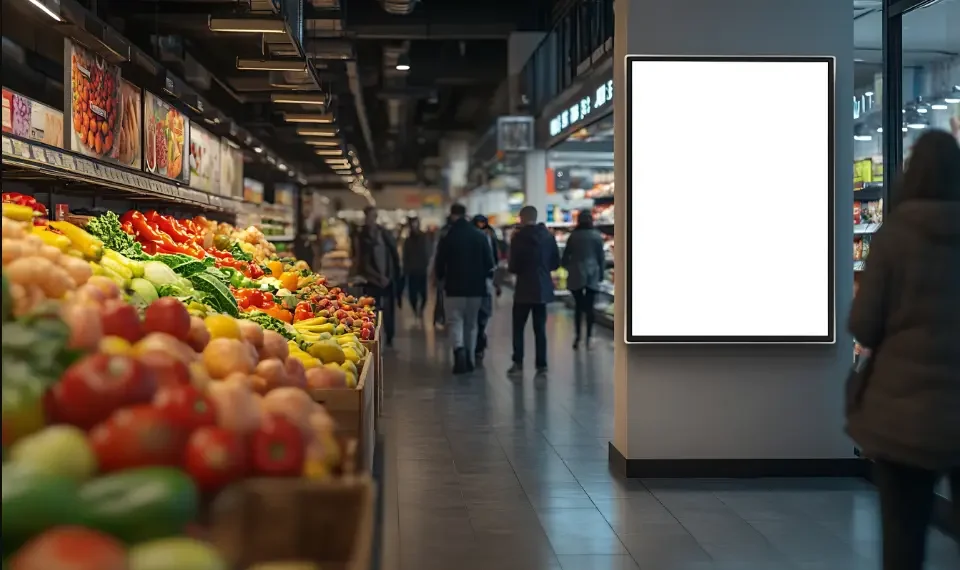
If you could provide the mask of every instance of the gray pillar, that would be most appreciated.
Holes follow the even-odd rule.
[[[702,476],[782,474],[819,475],[856,470],[852,442],[843,434],[843,382],[852,360],[853,341],[844,328],[852,296],[852,126],[853,25],[848,3],[831,0],[616,0],[615,66],[615,149],[617,229],[626,228],[626,99],[623,57],[629,54],[700,55],[831,55],[837,57],[836,100],[836,266],[837,344],[830,347],[790,347],[630,346],[624,344],[624,311],[617,311],[615,322],[615,426],[611,456],[632,476]],[[626,293],[626,270],[616,271],[616,299],[622,303]],[[756,239],[776,239],[777,232],[790,230],[771,215],[770,234]],[[789,196],[776,197],[776,181],[771,181],[771,209],[779,202],[789,211]],[[626,267],[625,247],[616,247],[617,267]],[[785,135],[790,132],[790,110],[785,108],[781,119]],[[777,271],[777,263],[790,260],[771,260],[770,271]],[[703,85],[703,97],[710,97],[710,85]],[[706,220],[705,228],[723,220]]]
[[[536,207],[539,217],[539,221],[546,221],[547,196],[546,191],[546,151],[538,150],[526,153],[525,157],[524,180],[525,204]]]

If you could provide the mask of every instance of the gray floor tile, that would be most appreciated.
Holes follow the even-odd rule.
[[[592,353],[569,351],[571,328],[569,314],[562,308],[551,309],[548,321],[551,372],[545,382],[534,383],[531,369],[522,380],[510,380],[505,374],[510,352],[509,307],[503,299],[489,326],[490,347],[484,368],[468,376],[452,378],[444,334],[411,326],[409,319],[400,318],[395,350],[384,352],[387,377],[385,406],[379,427],[387,437],[385,538],[383,570],[876,570],[880,567],[877,495],[869,484],[856,479],[663,479],[623,480],[611,473],[606,459],[613,422],[612,335],[603,333]],[[957,544],[937,531],[930,532],[928,570],[958,570],[960,562]]]

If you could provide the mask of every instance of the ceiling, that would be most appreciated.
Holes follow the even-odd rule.
[[[960,56],[960,0],[941,0],[933,5],[910,12],[903,16],[903,60],[905,65],[916,66]],[[878,66],[882,64],[882,35],[883,15],[880,8],[881,2],[856,0],[854,4],[854,35],[855,57],[858,63]]]
[[[486,128],[498,110],[493,99],[504,87],[507,74],[507,37],[511,31],[538,29],[545,22],[550,3],[536,0],[490,0],[482,3],[459,0],[413,0],[410,14],[387,13],[405,10],[406,0],[305,0],[303,48],[316,73],[238,70],[238,59],[304,62],[285,34],[211,32],[209,18],[262,18],[278,20],[269,0],[97,0],[98,14],[183,79],[284,159],[312,167],[314,174],[330,171],[298,133],[296,126],[330,128],[326,125],[290,124],[282,113],[323,113],[323,106],[272,102],[271,98],[284,93],[328,95],[327,111],[335,115],[338,136],[346,148],[353,148],[365,170],[419,170],[424,158],[438,155],[442,135],[456,131],[476,131]],[[397,71],[398,62],[410,65],[408,71]]]

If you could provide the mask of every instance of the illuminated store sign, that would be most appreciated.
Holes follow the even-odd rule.
[[[608,107],[613,101],[613,80],[610,79],[596,89],[595,93],[584,97],[569,108],[564,110],[552,119],[549,124],[550,137],[558,135],[569,127],[574,126],[588,118],[595,112]]]

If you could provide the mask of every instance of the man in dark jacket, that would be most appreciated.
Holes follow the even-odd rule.
[[[382,312],[386,345],[391,347],[395,330],[395,294],[400,272],[400,262],[395,239],[388,231],[378,224],[377,219],[378,211],[373,205],[364,209],[365,225],[357,230],[354,240],[354,255],[353,272],[364,280],[364,294],[376,298],[376,308]]]
[[[451,344],[454,350],[454,374],[469,372],[474,368],[473,349],[476,345],[477,323],[483,299],[487,293],[487,283],[494,269],[493,256],[487,236],[465,218],[466,210],[462,204],[453,204],[450,214],[452,222],[448,231],[438,244],[435,262],[435,272],[438,282],[443,284],[447,322]]]
[[[431,240],[420,228],[419,218],[409,218],[409,233],[403,244],[402,253],[403,270],[406,281],[409,300],[417,321],[422,320],[424,307],[426,302],[428,275],[430,259],[432,252]]]
[[[551,273],[560,266],[560,254],[555,238],[543,224],[537,224],[537,209],[532,206],[524,206],[519,213],[521,228],[516,231],[511,239],[508,270],[516,276],[512,321],[513,337],[513,364],[508,372],[512,374],[522,373],[524,350],[524,330],[528,318],[532,312],[535,340],[535,364],[538,374],[546,373],[547,366],[546,305],[554,299],[554,288]]]

